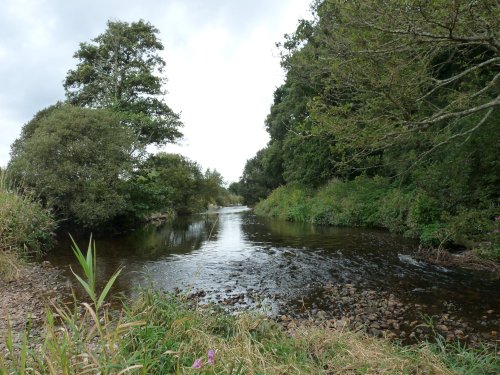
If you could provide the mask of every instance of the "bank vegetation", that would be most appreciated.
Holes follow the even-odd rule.
[[[265,123],[271,142],[247,162],[241,180],[230,188],[244,196],[247,203],[253,205],[262,200],[256,212],[295,221],[306,221],[318,224],[381,227],[420,239],[423,245],[441,249],[474,249],[477,254],[490,259],[500,259],[500,213],[499,208],[500,164],[498,156],[500,137],[500,7],[497,1],[370,1],[317,0],[312,3],[313,18],[299,22],[297,29],[279,44],[286,81],[274,92],[274,102]]]

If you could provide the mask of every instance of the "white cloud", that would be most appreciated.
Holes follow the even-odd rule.
[[[39,110],[63,98],[62,82],[67,70],[75,65],[71,57],[80,42],[87,41],[104,31],[106,19],[119,19],[131,21],[143,18],[156,26],[166,47],[167,102],[173,110],[182,112],[185,138],[181,146],[167,146],[168,151],[179,152],[198,162],[205,168],[217,168],[229,182],[236,180],[242,172],[245,161],[267,144],[268,136],[264,129],[264,121],[272,101],[273,92],[283,79],[274,43],[282,39],[283,34],[294,30],[298,19],[308,15],[309,0],[256,0],[252,2],[224,0],[155,1],[151,0],[140,2],[128,1],[84,2],[10,0],[0,5],[0,72],[3,82],[0,92],[0,165],[7,164],[9,146],[20,133],[22,125]]]

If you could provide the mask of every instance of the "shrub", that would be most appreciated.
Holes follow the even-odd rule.
[[[5,176],[0,176],[0,251],[12,251],[21,254],[38,254],[49,249],[52,245],[54,232],[57,226],[51,211],[47,209],[29,193],[23,193],[17,189],[9,187],[9,184]]]
[[[334,180],[317,191],[313,191],[299,185],[287,185],[275,189],[268,198],[260,202],[255,209],[256,214],[300,222],[307,222],[322,225],[380,227],[411,237],[420,239],[421,243],[428,246],[439,246],[453,244],[463,245],[469,248],[477,248],[476,252],[486,258],[500,259],[500,247],[500,221],[494,220],[496,214],[495,207],[481,209],[461,208],[456,215],[449,214],[437,199],[422,191],[405,190],[392,186],[389,179],[378,177],[371,178],[364,176],[360,176],[350,181]]]
[[[19,273],[20,267],[22,263],[22,259],[29,255],[39,255],[41,252],[49,250],[53,244],[53,233],[56,228],[56,223],[51,212],[42,206],[40,202],[34,199],[32,195],[27,194],[23,194],[18,190],[9,187],[6,177],[0,173],[0,279],[6,280],[16,278]]]
[[[294,184],[283,186],[275,189],[267,199],[258,203],[255,208],[255,212],[260,215],[273,217],[293,221],[301,221],[299,222],[309,221],[310,217],[309,206],[310,208],[309,201],[310,192],[305,188]]]
[[[410,205],[411,205],[412,194],[403,192],[401,189],[395,188],[388,191],[386,195],[381,198],[379,202],[376,221],[378,226],[385,228],[398,233],[404,233],[407,229],[407,223]]]
[[[412,200],[408,213],[407,224],[409,231],[408,235],[417,236],[427,225],[436,223],[440,218],[440,212],[438,202],[433,198],[419,191]]]

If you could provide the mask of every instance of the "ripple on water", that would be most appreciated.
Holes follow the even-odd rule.
[[[169,290],[176,288],[195,288],[222,292],[228,287],[237,287],[239,292],[255,291],[263,299],[278,295],[282,301],[309,296],[312,286],[326,284],[354,284],[359,287],[396,293],[403,301],[432,306],[434,310],[445,309],[451,303],[461,316],[472,321],[489,310],[500,311],[500,280],[486,277],[483,273],[432,266],[411,257],[416,245],[414,241],[380,230],[322,227],[258,218],[245,207],[229,207],[217,211],[178,220],[160,226],[148,227],[126,235],[97,238],[99,283],[102,285],[120,265],[126,265],[118,281],[116,290],[129,293],[138,286],[152,282],[158,288]],[[68,265],[76,265],[71,253],[68,238],[61,237],[58,248],[50,255],[50,261],[62,268],[70,275]]]

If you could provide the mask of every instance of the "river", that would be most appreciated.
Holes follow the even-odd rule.
[[[305,303],[311,307],[328,310],[323,298],[322,285],[352,285],[361,290],[377,290],[393,294],[405,303],[418,305],[424,315],[450,311],[469,325],[486,332],[497,329],[500,309],[500,280],[493,275],[482,272],[436,266],[415,260],[411,255],[417,244],[400,236],[381,230],[353,228],[322,227],[261,218],[256,216],[244,206],[222,208],[214,212],[196,215],[156,226],[152,225],[128,234],[97,238],[97,269],[100,286],[118,269],[124,267],[114,289],[114,293],[133,294],[139,286],[151,286],[166,290],[178,289],[191,291],[204,290],[203,298],[212,302],[232,298],[242,308],[261,308],[272,314],[303,308]],[[69,267],[78,268],[71,251],[69,239],[63,236],[48,260],[70,276]],[[79,238],[80,247],[86,247],[87,239]]]

